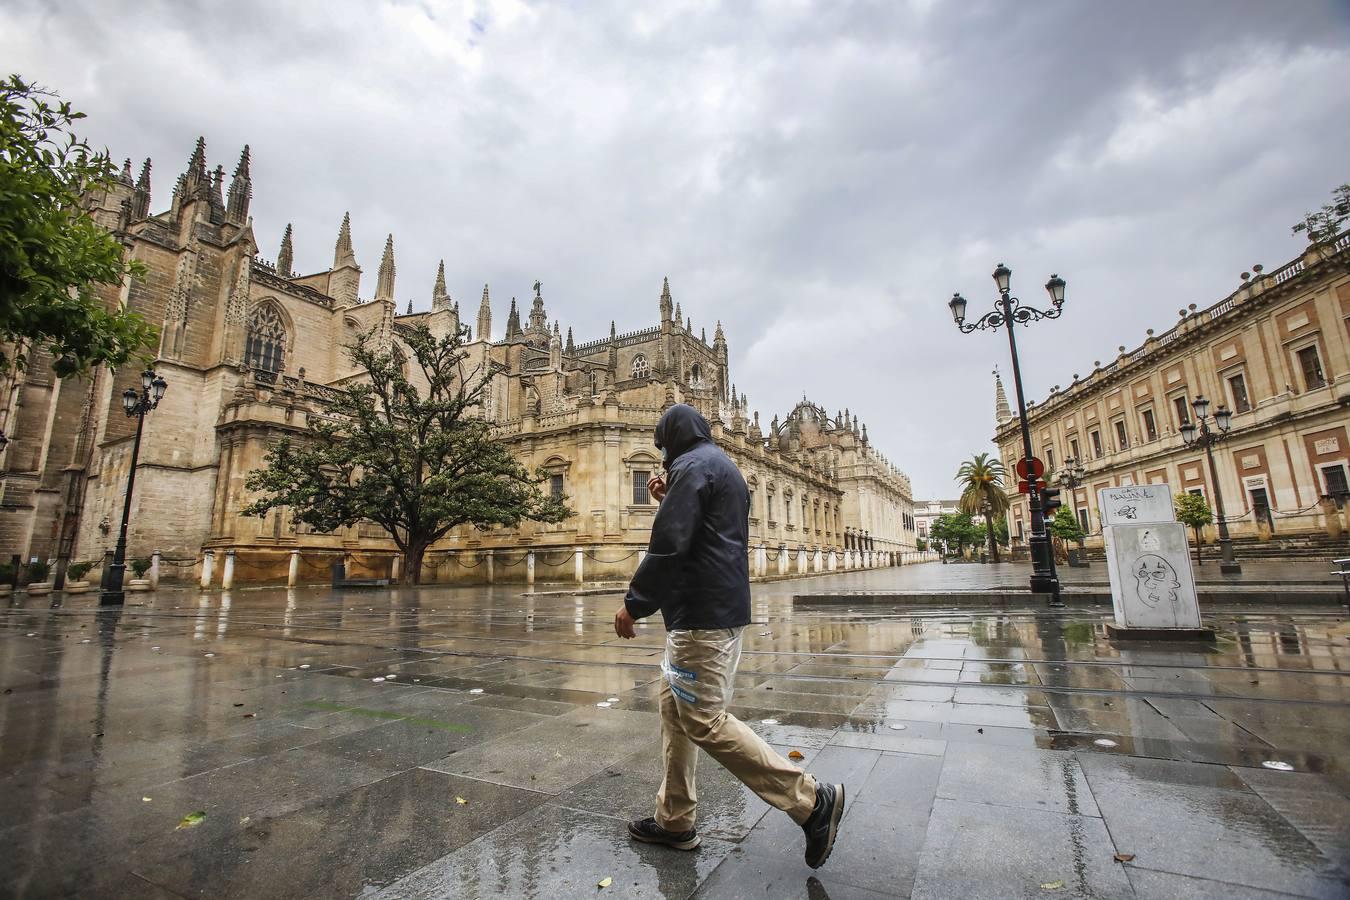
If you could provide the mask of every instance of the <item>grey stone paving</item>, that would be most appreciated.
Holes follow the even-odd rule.
[[[610,624],[618,595],[523,594],[518,587],[330,592],[326,590],[163,591],[117,613],[19,596],[0,615],[0,897],[697,897],[702,898],[1341,897],[1350,892],[1350,628],[1338,607],[1297,602],[1205,610],[1221,637],[1214,647],[1114,647],[1104,636],[1104,609],[1079,604],[1058,615],[1036,607],[916,609],[810,601],[811,594],[953,585],[976,590],[1024,576],[1016,567],[928,565],[757,585],[734,711],[781,751],[799,750],[809,771],[847,785],[850,801],[831,862],[814,873],[802,863],[800,831],[705,757],[698,776],[703,847],[689,854],[628,842],[623,821],[648,814],[661,776],[656,700],[662,628],[648,623],[630,644],[615,639]],[[1252,577],[1312,580],[1318,565],[1248,567]]]

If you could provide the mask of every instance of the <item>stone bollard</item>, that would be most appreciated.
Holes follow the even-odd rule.
[[[777,563],[777,573],[780,577],[786,575],[788,571],[788,553],[786,545],[780,544],[778,548]]]
[[[812,570],[817,573],[823,572],[823,553],[818,547],[814,553],[812,559]]]
[[[832,549],[829,554],[827,560],[827,569],[832,572],[836,571],[838,567],[838,561],[836,551]]]
[[[486,583],[490,585],[494,583],[495,578],[494,567],[494,551],[489,549],[484,552],[484,562],[486,569],[485,577]]]
[[[161,552],[159,549],[155,549],[151,556],[151,567],[148,573],[151,591],[157,590],[160,578]]]
[[[805,546],[802,546],[797,553],[797,574],[806,574],[807,570],[807,559]]]
[[[299,568],[300,554],[300,550],[294,549],[290,551],[287,586],[291,588],[297,586]]]
[[[528,550],[526,560],[526,577],[527,585],[533,585],[535,582],[535,554],[533,550]]]
[[[575,579],[578,584],[584,583],[584,551],[580,548],[576,548],[574,555]]]
[[[767,575],[767,548],[762,543],[756,547],[756,573],[759,577],[763,577]]]
[[[391,584],[397,584],[400,580],[402,560],[401,554],[396,553],[391,560],[390,575],[389,577]]]
[[[200,583],[201,589],[205,590],[210,588],[213,575],[214,559],[214,551],[208,549],[203,552],[203,559]]]
[[[228,591],[232,588],[233,584],[235,564],[235,550],[228,550],[226,551],[221,584],[222,590]]]

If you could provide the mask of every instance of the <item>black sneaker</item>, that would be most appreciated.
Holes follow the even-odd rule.
[[[805,863],[814,870],[823,865],[831,853],[845,805],[845,790],[843,784],[818,783],[815,806],[812,814],[802,826],[806,837]]]
[[[684,851],[692,850],[699,846],[701,840],[694,828],[684,832],[671,832],[658,825],[653,817],[628,822],[628,830],[631,838],[643,842],[663,845]]]

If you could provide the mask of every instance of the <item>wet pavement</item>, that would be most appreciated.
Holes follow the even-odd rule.
[[[701,849],[687,854],[628,842],[623,820],[649,814],[661,773],[656,702],[663,629],[644,623],[635,642],[618,641],[610,626],[618,595],[569,595],[564,587],[524,596],[518,586],[351,591],[266,589],[205,593],[163,590],[117,612],[98,613],[91,598],[16,598],[0,617],[0,897],[696,897],[701,898],[1346,897],[1350,890],[1350,628],[1337,605],[1210,605],[1203,612],[1220,637],[1214,645],[1115,647],[1104,637],[1105,608],[1081,603],[1057,614],[1029,605],[982,608],[839,603],[844,592],[926,589],[996,567],[927,565],[756,585],[734,710],[782,752],[799,751],[813,774],[846,784],[850,800],[831,862],[814,873],[801,862],[801,832],[705,757],[699,767]]]

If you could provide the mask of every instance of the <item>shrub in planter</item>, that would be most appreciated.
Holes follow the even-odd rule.
[[[29,564],[27,569],[29,581],[27,589],[30,594],[42,594],[50,592],[52,588],[52,582],[47,580],[51,568],[45,561],[38,561]]]
[[[93,562],[76,562],[69,565],[66,572],[65,590],[69,593],[81,593],[91,591],[92,587],[85,577],[94,566]]]
[[[127,589],[134,591],[148,591],[150,587],[150,581],[145,577],[152,565],[151,559],[142,557],[131,560],[129,564],[135,577],[128,583]]]

